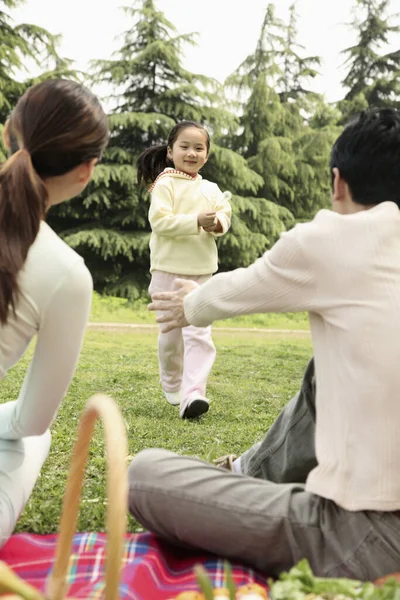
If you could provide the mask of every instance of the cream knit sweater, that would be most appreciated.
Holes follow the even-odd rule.
[[[394,203],[386,202],[371,209],[349,215],[340,215],[327,210],[321,210],[312,222],[298,225],[291,231],[283,234],[275,246],[248,268],[217,275],[185,298],[185,314],[189,324],[205,326],[216,320],[249,313],[297,311],[309,311],[316,367],[317,395],[316,451],[318,466],[310,473],[306,485],[308,491],[332,500],[345,509],[390,511],[400,509],[400,211]]]
[[[189,275],[210,275],[218,270],[218,257],[215,237],[222,235],[229,229],[231,220],[231,208],[229,200],[232,195],[228,192],[222,193],[217,185],[204,179],[198,174],[196,178],[173,169],[165,169],[153,185],[151,189],[151,203],[149,213],[149,220],[152,231],[150,243],[151,261],[151,271],[158,270],[176,274]],[[215,211],[223,229],[221,234],[208,233],[198,226],[197,217],[199,213]]]

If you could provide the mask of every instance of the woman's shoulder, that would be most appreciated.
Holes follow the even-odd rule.
[[[28,253],[27,261],[38,261],[45,260],[48,266],[53,264],[62,270],[68,270],[72,265],[78,261],[83,261],[82,257],[63,241],[47,223],[42,222],[37,236]]]
[[[48,296],[64,284],[82,293],[91,293],[92,287],[92,279],[89,271],[85,265],[83,258],[63,241],[46,223],[42,222],[39,232],[28,253],[27,259],[20,275],[20,287],[31,297]]]

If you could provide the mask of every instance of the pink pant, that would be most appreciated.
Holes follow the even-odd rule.
[[[175,392],[182,389],[182,404],[184,405],[191,396],[196,395],[205,396],[207,379],[214,363],[216,354],[216,350],[211,337],[211,327],[201,327],[189,326],[182,329],[176,329],[168,333],[160,333],[158,342],[159,365],[161,382],[163,389],[168,392]],[[201,284],[208,280],[211,276],[190,276],[180,275],[154,270],[149,288],[149,294],[162,291],[170,291],[175,289],[175,282],[178,278],[191,280]]]

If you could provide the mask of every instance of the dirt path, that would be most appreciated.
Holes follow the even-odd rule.
[[[310,330],[288,330],[274,329],[256,328],[234,327],[213,327],[213,335],[224,334],[247,334],[270,335],[276,337],[302,337],[300,338],[310,337]],[[111,323],[103,322],[94,323],[90,322],[88,325],[89,328],[96,331],[102,331],[106,330],[115,332],[118,331],[125,333],[129,332],[136,333],[151,332],[158,333],[158,326],[154,324]]]

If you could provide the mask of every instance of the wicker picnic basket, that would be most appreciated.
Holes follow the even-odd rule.
[[[6,598],[21,598],[27,600],[64,600],[68,591],[67,576],[79,509],[80,497],[89,448],[95,425],[98,418],[103,422],[107,457],[107,514],[106,521],[108,534],[107,543],[104,599],[109,600],[118,600],[124,542],[126,529],[128,486],[127,481],[127,443],[125,427],[118,407],[111,398],[98,394],[89,399],[81,415],[77,439],[74,445],[69,474],[63,502],[54,566],[48,580],[44,596],[36,589],[22,580],[8,568],[5,563],[0,563],[0,594],[9,594]]]

